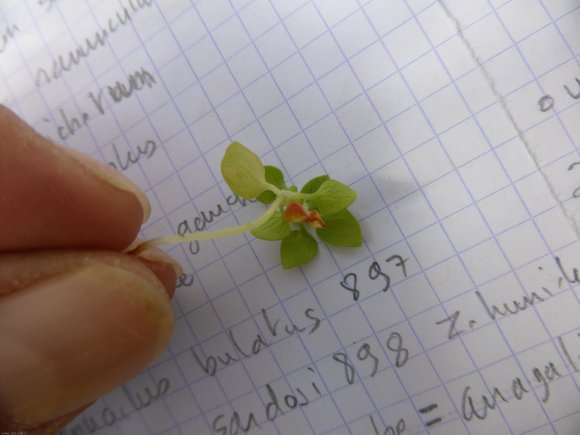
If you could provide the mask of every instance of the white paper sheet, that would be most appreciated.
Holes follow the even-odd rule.
[[[3,0],[0,4],[0,99],[46,135],[111,163],[146,190],[154,209],[142,235],[148,237],[227,226],[247,221],[262,211],[258,204],[244,204],[232,197],[218,169],[225,147],[235,139],[255,150],[266,163],[280,166],[296,185],[324,172],[353,187],[360,194],[353,211],[363,222],[364,248],[338,249],[321,244],[319,258],[299,270],[281,270],[277,244],[244,237],[167,248],[185,266],[175,298],[175,331],[168,349],[139,376],[102,398],[64,429],[62,434],[420,434],[487,434],[491,433],[576,434],[580,433],[580,103],[580,3],[575,0],[193,0],[49,0],[29,1]]]

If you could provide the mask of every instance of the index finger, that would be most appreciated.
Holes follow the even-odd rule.
[[[0,251],[58,248],[94,248],[120,250],[126,248],[135,238],[143,222],[149,215],[149,204],[144,194],[133,184],[113,169],[78,152],[54,144],[37,133],[16,115],[5,107],[0,105]]]

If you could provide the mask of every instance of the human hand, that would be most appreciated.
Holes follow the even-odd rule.
[[[170,300],[180,268],[172,259],[161,251],[152,250],[135,257],[123,253],[135,238],[150,209],[147,199],[136,187],[112,169],[77,152],[53,144],[35,132],[14,114],[0,104],[0,432],[51,433],[59,429],[93,401],[136,374],[162,351],[170,337],[173,321]]]

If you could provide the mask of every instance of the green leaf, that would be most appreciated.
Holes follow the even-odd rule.
[[[277,211],[273,216],[260,226],[251,231],[254,236],[260,239],[267,240],[281,240],[289,236],[291,232],[290,224],[286,221],[285,221],[281,212]]]
[[[344,209],[334,214],[322,216],[326,226],[325,228],[316,230],[318,237],[323,241],[329,244],[346,247],[359,247],[362,243],[362,234],[360,226],[356,218],[346,209]]]
[[[233,142],[228,146],[221,163],[221,169],[222,175],[230,188],[232,192],[243,198],[250,199],[254,198],[264,191],[267,187],[265,176],[265,169],[261,161],[258,156],[243,145],[237,142]]]
[[[348,207],[355,201],[357,196],[356,192],[347,186],[335,180],[325,180],[315,193],[315,200],[318,210],[325,215],[331,215],[340,211]]]
[[[282,172],[279,168],[274,166],[266,165],[265,168],[265,176],[266,182],[272,184],[280,189],[285,189],[284,176]],[[272,191],[266,190],[260,194],[257,198],[257,200],[265,204],[269,204],[275,200],[276,196]]]
[[[280,253],[283,269],[289,269],[299,266],[307,262],[316,256],[318,251],[318,245],[315,239],[302,227],[301,227],[300,231],[292,231],[289,236],[282,240],[280,251]]]
[[[316,192],[319,188],[325,181],[329,180],[329,176],[327,175],[322,175],[311,179],[302,187],[301,192],[302,193],[312,193]]]

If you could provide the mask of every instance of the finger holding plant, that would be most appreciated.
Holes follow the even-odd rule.
[[[320,239],[328,244],[347,247],[359,247],[363,241],[360,226],[356,218],[347,209],[356,199],[356,192],[347,186],[324,175],[316,177],[307,182],[299,192],[296,186],[286,186],[281,170],[273,166],[264,166],[258,156],[240,143],[234,141],[227,149],[221,163],[221,173],[233,193],[246,199],[256,199],[269,207],[260,217],[248,223],[239,226],[212,231],[200,232],[184,236],[175,236],[153,239],[142,244],[135,251],[141,252],[155,245],[167,243],[176,243],[217,238],[240,234],[249,231],[257,238],[270,241],[281,241],[280,254],[283,268],[288,269],[302,265],[315,257],[318,252],[318,244],[310,232],[315,232]]]

